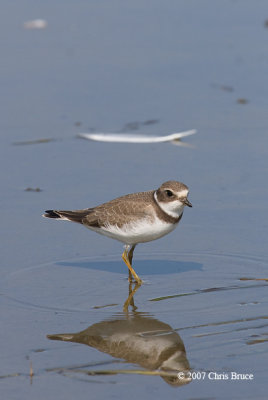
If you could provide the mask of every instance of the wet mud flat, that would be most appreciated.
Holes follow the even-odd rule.
[[[61,5],[50,0],[39,4],[3,1],[0,16],[0,29],[5,42],[1,49],[0,135],[1,225],[0,255],[1,346],[0,369],[1,398],[11,400],[108,398],[129,399],[251,399],[262,400],[267,398],[267,272],[268,260],[267,237],[267,161],[268,155],[266,78],[267,74],[267,2],[262,0],[257,3],[247,0],[218,3],[208,0],[198,7],[196,2],[154,2],[154,9],[146,2],[79,2]],[[127,270],[121,259],[122,245],[67,223],[48,224],[40,215],[47,209],[76,209],[95,206],[124,194],[153,189],[171,178],[189,185],[193,208],[185,213],[178,229],[163,239],[138,246],[135,251],[134,268],[144,281],[142,286],[129,285]],[[196,135],[166,143],[166,135],[196,129]],[[91,135],[91,141],[78,139],[81,134]],[[100,133],[104,133],[104,142],[92,141],[92,137],[100,139]]]

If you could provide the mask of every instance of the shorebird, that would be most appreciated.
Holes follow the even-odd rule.
[[[160,186],[157,190],[128,194],[92,208],[71,211],[63,210],[48,210],[42,215],[45,217],[55,219],[72,221],[83,225],[91,230],[124,243],[125,247],[122,258],[129,270],[129,279],[131,282],[132,276],[139,285],[143,282],[136,273],[132,266],[133,253],[137,244],[152,241],[158,239],[174,230],[181,219],[183,214],[184,206],[193,207],[187,197],[189,190],[185,184],[175,181],[167,181]]]

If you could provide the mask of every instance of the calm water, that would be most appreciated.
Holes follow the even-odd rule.
[[[79,2],[4,1],[1,8],[0,119],[0,167],[2,211],[1,218],[1,351],[0,372],[2,397],[8,399],[68,399],[135,398],[232,399],[265,399],[267,395],[267,277],[268,256],[267,241],[268,151],[267,118],[268,8],[266,1],[226,1],[219,4],[212,1],[123,1]],[[177,230],[158,241],[138,246],[134,258],[135,271],[146,281],[140,288],[129,287],[126,268],[121,260],[121,244],[90,232],[77,225],[45,220],[40,215],[47,208],[82,208],[92,206],[126,193],[152,189],[169,179],[181,180],[189,186],[193,209],[187,209]],[[91,142],[76,138],[78,133],[91,131],[166,134],[196,127],[199,133],[187,139],[191,147],[181,147],[170,144],[138,145]],[[49,22],[44,30],[23,29],[23,22],[42,17]],[[232,380],[232,373],[254,375],[252,380]],[[194,379],[177,379],[177,373],[182,371]],[[165,376],[167,370],[175,373]]]

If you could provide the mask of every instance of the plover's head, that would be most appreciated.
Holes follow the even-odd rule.
[[[163,211],[169,215],[173,217],[177,217],[181,215],[183,211],[184,206],[193,207],[187,197],[189,192],[188,187],[184,184],[180,182],[174,181],[167,181],[160,186],[160,188],[155,191],[154,196],[156,201]]]

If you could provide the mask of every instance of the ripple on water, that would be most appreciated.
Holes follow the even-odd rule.
[[[136,270],[143,278],[145,283],[140,290],[146,303],[158,303],[158,309],[163,309],[162,303],[169,302],[168,307],[169,312],[175,307],[182,298],[193,298],[192,303],[196,307],[207,298],[213,298],[214,304],[210,303],[210,309],[215,305],[218,309],[222,308],[216,301],[224,299],[223,307],[235,298],[240,307],[251,306],[262,304],[261,289],[266,290],[267,282],[266,270],[268,261],[259,257],[234,254],[219,254],[202,252],[204,253],[168,253],[155,253],[151,256],[147,255],[138,255],[134,261]],[[12,274],[4,281],[2,293],[12,301],[17,303],[21,307],[29,307],[66,312],[84,311],[83,303],[88,307],[89,299],[95,309],[120,304],[120,297],[117,292],[118,288],[123,297],[124,290],[127,286],[127,274],[126,267],[118,256],[112,255],[107,256],[80,258],[68,260],[57,261],[27,268]],[[101,304],[97,301],[102,297]]]
[[[132,341],[136,338],[131,333],[132,320],[147,326],[154,324],[154,330],[147,329],[139,338],[158,340],[161,344],[172,338],[183,347],[183,368],[199,371],[225,371],[231,370],[244,371],[249,359],[260,369],[265,367],[261,357],[263,348],[267,341],[267,260],[258,257],[233,254],[202,253],[172,253],[168,254],[156,253],[152,256],[138,255],[135,260],[135,270],[143,277],[145,284],[138,288],[127,303],[130,294],[126,270],[119,256],[92,257],[58,261],[32,267],[12,274],[2,282],[2,294],[8,307],[12,306],[19,314],[21,309],[35,314],[35,320],[41,322],[45,313],[53,314],[56,322],[62,322],[62,316],[68,316],[68,331],[81,336],[81,332],[77,332],[77,325],[83,325],[83,332],[90,332],[95,329],[116,327],[120,328],[117,334],[121,337],[120,327],[127,328]],[[118,374],[124,373],[126,365],[115,359],[112,372],[109,366],[110,359],[103,363],[103,370],[98,368],[98,373],[94,362],[88,372],[83,365],[78,369],[73,367],[73,357],[79,365],[81,354],[77,348],[70,348],[70,353],[65,346],[65,368],[51,368],[49,372],[62,373],[69,377],[98,375],[103,377],[115,373],[114,367],[118,367]],[[54,322],[53,328],[48,324],[46,334],[59,340],[60,334],[64,341],[71,335],[62,333],[60,326],[57,333]],[[133,364],[136,354],[126,356],[125,360]],[[109,353],[113,358],[115,353],[109,352],[105,346],[96,349]],[[150,375],[136,369],[126,373],[135,374],[140,373]],[[122,312],[123,306],[126,302],[129,307]],[[86,343],[80,342],[89,346],[94,347],[93,342]],[[59,346],[54,353],[61,351]],[[54,360],[58,359],[57,353]],[[161,342],[163,336],[165,341]]]

